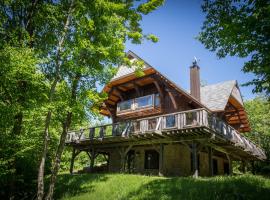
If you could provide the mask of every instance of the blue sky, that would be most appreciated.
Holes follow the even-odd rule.
[[[247,74],[242,72],[241,69],[246,59],[242,59],[235,57],[227,57],[219,60],[214,53],[204,48],[204,46],[197,40],[195,38],[198,34],[204,20],[204,15],[200,9],[201,1],[199,0],[167,0],[164,5],[157,10],[143,18],[142,27],[145,33],[153,33],[159,37],[159,42],[155,44],[147,41],[140,45],[132,44],[128,42],[126,45],[126,50],[131,50],[173,81],[185,89],[189,89],[189,68],[195,55],[200,60],[199,65],[201,68],[201,80],[206,81],[208,85],[228,80],[237,80],[240,85],[254,78],[253,74]],[[240,87],[244,100],[253,99],[255,96],[252,92],[252,86],[250,87]]]

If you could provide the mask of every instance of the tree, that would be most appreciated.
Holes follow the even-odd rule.
[[[31,171],[35,165],[25,167],[25,164],[35,157],[35,156],[28,153],[35,149],[33,145],[38,143],[31,131],[26,134],[25,128],[27,127],[25,123],[26,120],[31,121],[31,116],[35,110],[41,107],[46,98],[45,95],[46,87],[44,75],[38,71],[38,66],[39,60],[31,49],[25,48],[5,46],[0,51],[0,64],[1,68],[0,75],[0,138],[0,153],[1,157],[0,164],[1,191],[4,187],[4,193],[0,192],[1,195],[8,196],[11,198],[18,196],[22,197],[21,194],[17,194],[16,188],[24,188],[20,186],[23,178],[25,187],[31,185],[31,175],[27,177],[27,173],[31,174]]]
[[[225,0],[227,1],[219,0],[205,0],[202,6],[202,10],[206,13],[206,18],[203,24],[202,29],[198,37],[199,40],[204,44],[206,48],[212,51],[216,51],[218,57],[222,58],[228,55],[233,56],[238,56],[244,58],[248,58],[248,61],[244,64],[243,69],[244,72],[251,72],[255,74],[256,78],[245,84],[248,85],[255,85],[253,92],[265,92],[269,97],[270,93],[270,56],[269,52],[270,44],[270,2],[267,0]]]
[[[270,113],[270,102],[265,97],[261,96],[259,97],[254,98],[256,99],[250,100],[245,102],[245,107],[248,114],[249,120],[251,127],[251,132],[247,134],[247,136],[261,146],[264,150],[266,154],[268,160],[269,162],[270,154],[270,123],[269,119]],[[264,167],[268,165],[268,169],[268,173],[270,173],[270,166],[268,161],[268,164],[265,162],[262,163],[260,161],[257,165],[257,170],[258,172],[262,172]]]
[[[143,35],[142,30],[139,23],[142,18],[142,14],[147,14],[161,5],[164,1],[158,1],[154,0],[135,6],[133,1],[124,2],[120,1],[105,1],[81,2],[74,11],[70,25],[73,29],[69,32],[69,36],[65,42],[65,48],[67,57],[63,56],[62,61],[63,72],[62,75],[69,83],[69,98],[67,98],[66,107],[67,108],[63,124],[62,132],[56,154],[48,193],[46,199],[52,199],[56,177],[59,168],[65,140],[67,133],[72,121],[72,116],[85,111],[89,107],[93,108],[105,98],[104,94],[98,94],[97,85],[104,85],[112,76],[115,71],[113,66],[119,65],[126,61],[124,51],[125,41],[130,38],[133,43],[140,43],[144,38],[149,39],[155,42],[157,41],[156,37],[152,35]]]
[[[134,43],[139,44],[144,39],[148,39],[156,42],[157,38],[153,34],[144,35],[140,26],[142,16],[154,10],[164,2],[161,0],[152,0],[140,2],[129,0],[125,2],[116,0],[108,1],[103,0],[89,1],[77,1],[73,0],[63,1],[40,1],[36,0],[32,1],[17,0],[15,1],[5,1],[0,3],[1,28],[0,33],[0,45],[3,50],[5,45],[14,46],[18,48],[31,48],[38,58],[42,61],[38,65],[38,70],[43,73],[45,80],[42,82],[46,84],[46,100],[42,105],[39,114],[44,116],[44,123],[40,123],[39,130],[43,125],[43,144],[39,167],[38,180],[38,199],[42,199],[44,195],[44,168],[48,150],[49,138],[52,138],[52,132],[59,129],[59,123],[62,123],[62,133],[60,137],[59,145],[56,152],[54,165],[52,169],[51,185],[47,199],[52,198],[54,184],[59,166],[63,149],[65,135],[72,124],[72,120],[77,123],[77,119],[91,115],[104,95],[98,93],[97,87],[105,83],[113,74],[115,66],[127,61],[124,53],[125,45],[125,41],[129,39]],[[88,110],[89,107],[93,108],[90,113]]]

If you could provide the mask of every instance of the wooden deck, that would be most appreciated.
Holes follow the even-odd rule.
[[[246,159],[251,160],[257,159],[262,160],[266,159],[265,153],[262,149],[242,135],[235,129],[221,120],[211,114],[204,109],[195,109],[197,110],[192,110],[145,118],[137,120],[121,122],[122,123],[109,124],[82,129],[78,131],[70,131],[67,136],[66,141],[66,145],[70,145],[79,150],[86,150],[90,148],[94,148],[100,150],[108,148],[135,145],[141,145],[171,143],[180,143],[189,144],[195,141],[206,146],[210,146],[217,150],[231,155],[236,160]]]

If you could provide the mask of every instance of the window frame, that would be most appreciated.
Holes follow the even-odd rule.
[[[133,106],[134,108],[134,99],[130,99],[128,100],[122,101],[118,103],[117,104],[117,113],[127,112],[130,111],[134,110]],[[127,101],[131,101],[131,105],[129,109],[121,110],[120,109],[120,104],[124,103],[125,102],[129,102]]]
[[[150,107],[154,107],[154,101],[153,94],[149,95],[147,95],[135,98],[134,101],[134,110],[137,110]],[[137,101],[140,99],[145,98],[147,97],[151,97],[151,105],[140,106],[139,108],[138,103]]]

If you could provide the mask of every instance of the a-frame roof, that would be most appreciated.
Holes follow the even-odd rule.
[[[180,93],[190,99],[196,104],[210,111],[207,106],[206,106],[199,101],[182,88],[168,78],[164,75],[160,73],[157,69],[153,67],[133,52],[132,51],[128,51],[127,53],[127,57],[132,61],[133,59],[138,60],[140,60],[144,62],[144,66],[142,68],[145,74],[145,76],[151,74],[155,74],[165,81],[171,86],[177,90]],[[105,87],[102,91],[109,92],[111,88],[120,84],[122,84],[129,81],[134,80],[138,77],[135,76],[135,71],[136,67],[120,66],[116,74],[111,80]]]
[[[225,108],[228,102],[230,97],[232,96],[242,105],[243,105],[243,101],[239,90],[238,85],[236,80],[229,80],[231,81],[220,82],[220,83],[208,85],[201,87],[201,102],[209,108],[210,110],[215,111],[220,111],[225,110]]]
[[[201,102],[199,102],[205,106],[202,107],[207,107],[209,110],[214,111],[220,111],[224,110],[226,106],[231,95],[233,95],[240,104],[243,105],[243,101],[239,90],[238,85],[236,80],[229,80],[231,81],[227,81],[215,84],[208,85],[201,87]],[[183,92],[191,98],[192,98],[197,101],[197,100],[192,97],[188,91],[186,91],[165,76],[159,72],[153,67],[133,52],[132,51],[128,51],[127,53],[128,57],[132,60],[132,59],[143,60],[145,64],[142,69],[145,70],[150,70],[150,69],[154,70],[163,77],[171,83],[171,84],[182,92]],[[111,80],[111,82],[115,82],[126,77],[134,75],[135,70],[135,66],[131,67],[128,67],[124,65],[120,66],[116,74]]]
[[[133,52],[130,51],[126,53],[128,57],[131,61],[136,60],[140,60],[144,62],[144,66],[142,68],[145,74],[144,76],[148,76],[155,75],[164,81],[182,95],[186,96],[189,99],[197,105],[210,111],[215,112],[224,112],[228,121],[233,119],[232,123],[239,123],[244,125],[243,131],[249,131],[250,129],[246,113],[243,106],[243,102],[240,91],[238,86],[237,81],[233,80],[205,86],[201,88],[201,100],[199,101],[195,98],[187,91],[182,88],[176,84],[145,61]],[[116,74],[108,84],[104,87],[104,91],[110,94],[113,88],[118,87],[122,85],[131,81],[135,81],[139,78],[135,74],[136,66],[130,67],[124,66],[120,66]],[[106,112],[106,106],[104,106],[101,113],[108,115],[108,112]],[[238,120],[234,119],[238,116]]]

